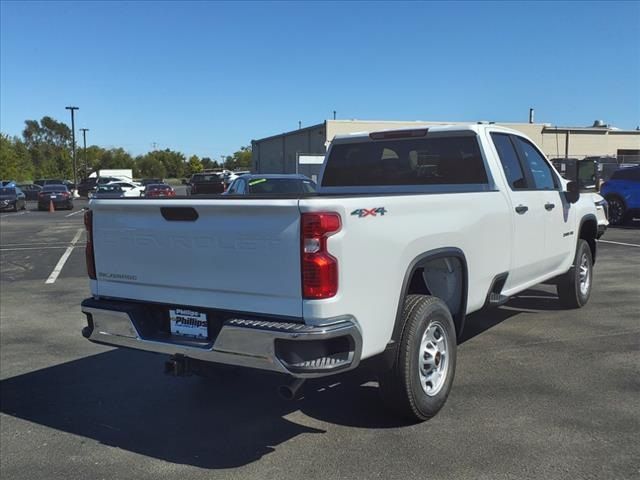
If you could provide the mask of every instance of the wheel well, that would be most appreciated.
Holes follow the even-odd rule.
[[[402,303],[407,294],[419,294],[435,296],[443,300],[449,309],[453,318],[458,338],[462,333],[466,310],[467,280],[466,262],[460,251],[460,255],[439,255],[432,257],[427,257],[417,262],[410,271],[410,277],[402,294],[399,317],[402,313]],[[402,331],[395,328],[394,333],[394,339],[397,340]],[[402,318],[396,318],[396,328],[402,322]]]
[[[585,240],[588,244],[590,248],[592,256],[593,263],[595,264],[596,258],[596,249],[597,227],[597,221],[592,218],[588,218],[582,222],[580,229],[579,238]]]
[[[614,198],[620,201],[626,209],[626,203],[624,199],[620,194],[616,193],[610,193],[604,196],[604,198],[608,201],[609,201]]]

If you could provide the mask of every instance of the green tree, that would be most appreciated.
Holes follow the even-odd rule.
[[[209,157],[204,157],[201,159],[201,163],[203,167],[203,169],[215,169],[220,168],[220,164],[216,161],[213,160]]]
[[[106,151],[104,148],[95,145],[87,146],[86,153],[87,168],[89,173],[91,173],[98,170],[100,164],[100,160]],[[85,153],[83,149],[77,152],[79,164],[80,162],[84,169],[85,156],[84,158]]]
[[[188,172],[186,173],[189,175],[193,175],[191,174],[202,172],[203,168],[203,165],[201,161],[198,156],[194,155],[189,158],[189,161],[187,165]]]
[[[239,150],[233,153],[233,155],[226,157],[225,166],[230,169],[235,170],[247,170],[251,169],[252,165],[252,153],[251,146],[244,146]]]
[[[4,134],[0,134],[0,178],[10,180],[24,181],[32,179],[33,175],[33,167],[30,156],[25,144],[17,138],[12,138]]]
[[[167,174],[164,164],[157,158],[148,154],[137,157],[135,161],[139,176],[147,178],[165,178]]]
[[[156,159],[162,163],[166,171],[166,175],[170,178],[178,178],[183,176],[185,168],[185,157],[182,153],[170,150],[169,148],[164,150],[156,150],[148,153],[145,155]]]
[[[73,178],[73,170],[71,152],[71,131],[67,125],[48,116],[44,116],[40,121],[34,120],[26,120],[22,135],[32,163],[35,177],[52,177]]]
[[[112,148],[114,149],[104,150],[95,165],[96,169],[129,169],[136,170],[136,163],[129,153],[120,148]]]

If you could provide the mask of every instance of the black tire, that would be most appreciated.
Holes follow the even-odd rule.
[[[606,199],[608,203],[608,220],[611,225],[620,225],[624,223],[627,214],[626,210],[626,206],[622,198],[615,195],[609,196]]]
[[[14,212],[18,212],[18,204],[17,200],[14,204],[13,211]]]
[[[561,303],[564,307],[573,309],[583,307],[588,302],[593,284],[593,263],[591,250],[586,240],[580,239],[577,245],[576,252],[572,266],[569,271],[560,277],[557,284],[557,292]]]
[[[445,303],[440,298],[424,295],[408,295],[405,299],[403,310],[404,327],[398,346],[398,353],[392,368],[379,376],[381,396],[385,404],[401,416],[412,421],[424,421],[434,417],[443,406],[448,396],[454,379],[456,363],[456,332],[452,317]],[[435,333],[439,331],[444,334],[442,339],[446,352],[442,354],[430,355],[423,348],[422,342],[428,329]],[[433,361],[434,369],[443,368],[442,380],[430,385],[429,381],[422,385],[424,378],[421,373],[420,363],[428,357]],[[431,389],[431,394],[426,392]]]

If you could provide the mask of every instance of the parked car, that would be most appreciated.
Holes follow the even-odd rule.
[[[65,185],[65,180],[61,179],[39,179],[34,181],[34,184],[41,185],[39,186],[52,185]]]
[[[97,177],[91,177],[81,181],[78,185],[77,191],[79,196],[85,197],[89,197],[95,191],[97,183]]]
[[[176,193],[174,189],[169,185],[165,184],[150,184],[146,186],[144,196],[146,198],[156,198],[175,197]]]
[[[252,173],[248,170],[242,170],[244,171],[239,171],[229,172],[229,173],[225,175],[225,181],[227,185],[229,185],[236,179],[241,176],[246,175]]]
[[[193,175],[187,183],[187,195],[219,194],[224,192],[225,186],[224,175],[217,173],[199,173]]]
[[[15,181],[6,180],[2,180],[1,182],[0,180],[0,186],[3,187],[15,187],[16,185]]]
[[[19,209],[26,210],[26,197],[19,187],[15,186],[6,186],[4,187],[0,187],[0,210],[5,210],[10,209],[17,212]]]
[[[239,177],[234,180],[223,195],[276,195],[307,194],[316,192],[316,186],[314,182],[304,175],[284,174],[269,174],[265,175],[253,174],[247,174]]]
[[[26,200],[37,200],[38,194],[42,191],[42,187],[36,184],[21,184],[17,186],[22,190],[26,197]]]
[[[581,191],[581,196],[591,197],[596,209],[597,231],[597,238],[599,239],[605,233],[607,229],[609,224],[608,217],[608,201],[599,194],[595,192]]]
[[[144,196],[145,187],[140,184],[136,182],[114,181],[105,185],[110,186],[115,185],[120,186],[123,192],[125,197],[139,197]]]
[[[594,281],[592,266],[596,258],[597,217],[593,197],[582,197],[577,183],[563,180],[536,145],[520,132],[491,124],[439,126],[335,136],[327,153],[316,195],[237,201],[225,196],[197,201],[135,202],[116,210],[98,199],[84,219],[89,232],[86,257],[92,295],[81,304],[88,321],[82,335],[97,343],[167,354],[166,371],[180,376],[201,365],[227,364],[276,371],[294,377],[280,391],[291,399],[306,378],[330,375],[356,368],[366,358],[377,371],[383,400],[400,415],[417,422],[431,418],[443,407],[454,382],[457,342],[463,335],[466,315],[486,307],[502,305],[511,297],[546,280],[556,285],[560,305],[577,309],[587,304]]]
[[[125,198],[125,192],[121,186],[117,185],[106,184],[104,185],[98,185],[95,191],[90,194],[90,198],[95,199],[99,198],[104,199],[108,199]]]
[[[66,186],[61,184],[49,184],[44,186],[42,190],[38,195],[38,210],[48,210],[52,201],[55,209],[73,209],[73,199],[71,194]]]
[[[162,184],[164,183],[164,179],[156,178],[143,178],[140,182],[141,185],[145,187],[150,184]]]
[[[109,176],[104,176],[102,177],[90,177],[81,182],[78,186],[78,195],[83,196],[92,197],[98,186],[107,184],[115,182],[123,181],[131,183],[136,183],[129,180],[124,180],[120,178]]]
[[[609,180],[602,184],[600,194],[608,201],[608,206],[609,222],[613,225],[619,225],[630,219],[634,215],[640,215],[640,166],[622,168],[613,172]]]

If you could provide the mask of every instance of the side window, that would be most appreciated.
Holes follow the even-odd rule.
[[[612,180],[623,180],[640,181],[640,169],[636,168],[624,168],[614,172],[611,177]]]
[[[312,181],[303,180],[302,185],[303,193],[315,193],[316,189],[315,190],[315,185]]]
[[[513,136],[514,140],[519,147],[522,154],[524,165],[530,170],[536,189],[541,190],[554,190],[556,186],[553,173],[546,160],[530,142],[518,136]]]
[[[237,190],[237,186],[239,182],[239,180],[234,180],[230,185],[228,188],[227,193],[229,195],[231,195],[236,194]]]
[[[242,179],[238,179],[236,182],[236,194],[241,194],[241,195],[245,194],[245,181]]]
[[[525,189],[529,188],[516,151],[509,135],[500,133],[490,133],[495,146],[508,182],[512,190]]]

